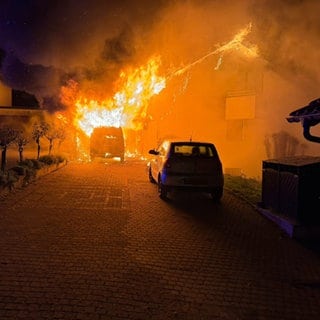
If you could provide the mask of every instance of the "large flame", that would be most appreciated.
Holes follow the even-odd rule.
[[[143,128],[148,118],[147,111],[148,106],[152,97],[160,93],[166,86],[166,82],[175,76],[179,76],[183,74],[188,70],[213,55],[220,55],[215,70],[219,69],[224,53],[232,51],[237,51],[245,56],[253,58],[258,56],[258,50],[256,46],[252,45],[244,44],[245,37],[251,32],[251,24],[248,24],[245,28],[241,29],[231,40],[223,45],[218,46],[215,50],[207,54],[182,68],[176,70],[165,77],[159,75],[160,62],[160,57],[153,57],[148,60],[146,64],[136,68],[129,68],[122,70],[119,76],[119,80],[115,84],[116,92],[111,96],[104,99],[98,98],[101,91],[94,94],[83,91],[82,92],[79,85],[74,81],[70,80],[67,86],[61,88],[61,102],[72,107],[73,112],[71,121],[74,125],[78,132],[77,139],[79,138],[78,149],[80,149],[80,135],[90,136],[95,127],[108,126],[123,127],[127,129],[139,130]]]
[[[111,97],[101,100],[78,91],[75,87],[75,83],[71,81],[68,87],[62,89],[62,100],[70,104],[75,106],[74,122],[75,126],[85,133],[89,137],[95,127],[106,126],[121,126],[136,130],[142,129],[147,116],[147,108],[151,98],[155,95],[160,93],[166,86],[166,82],[173,76],[179,76],[194,66],[200,63],[212,55],[220,55],[218,63],[215,69],[218,69],[221,63],[223,54],[228,51],[235,50],[239,51],[249,57],[255,57],[259,54],[256,46],[247,46],[243,44],[244,39],[251,31],[251,24],[248,24],[245,28],[241,29],[230,41],[186,66],[175,71],[166,77],[159,76],[160,58],[156,57],[150,58],[146,64],[135,69],[129,68],[121,72],[116,86],[119,90]]]
[[[165,88],[166,84],[165,78],[158,75],[158,71],[160,64],[160,58],[152,58],[144,65],[135,69],[130,69],[121,72],[117,85],[120,89],[112,97],[102,101],[98,101],[93,98],[89,99],[81,95],[76,99],[75,104],[76,107],[74,124],[89,136],[95,127],[108,126],[113,126],[117,127],[121,126],[137,130],[141,128],[147,115],[146,111],[150,100],[154,95],[158,94]]]

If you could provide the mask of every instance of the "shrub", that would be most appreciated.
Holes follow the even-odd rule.
[[[35,159],[26,159],[22,161],[18,162],[18,165],[6,171],[0,171],[0,188],[4,189],[7,188],[11,191],[14,187],[15,183],[19,180],[19,176],[23,176],[22,182],[24,186],[28,184],[37,177],[37,170],[38,170],[48,165],[58,164],[67,161],[65,157],[61,155],[46,155],[39,158],[39,160]]]
[[[22,166],[28,168],[37,169],[41,169],[44,165],[44,163],[36,159],[28,159],[24,160],[20,162],[19,161],[19,166]]]
[[[57,155],[56,157],[57,161],[57,163],[61,163],[65,161],[67,159],[65,157],[61,155]]]
[[[2,188],[6,188],[7,186],[11,191],[13,188],[14,184],[18,179],[14,171],[10,170],[9,171],[1,172],[0,175],[0,185]]]
[[[12,170],[11,169],[5,172],[1,175],[1,186],[4,188],[8,187],[10,191],[11,190],[14,188],[14,184],[18,181],[18,177],[16,173]]]
[[[22,166],[29,168],[33,168],[33,161],[30,159],[26,159],[24,160],[19,162],[19,165]]]
[[[41,156],[39,159],[39,161],[47,165],[51,165],[55,163],[56,163],[56,157],[51,155],[43,155],[45,156]]]
[[[0,185],[3,189],[4,188],[7,182],[7,177],[5,172],[0,171]]]
[[[22,176],[26,174],[26,167],[19,165],[18,166],[12,167],[10,170],[14,171],[17,175]]]
[[[25,186],[30,183],[34,178],[35,180],[36,174],[36,170],[31,168],[27,168],[26,171],[26,173],[23,179],[23,185]]]
[[[39,160],[35,159],[31,159],[32,165],[31,169],[32,168],[37,169],[37,170],[43,168],[44,164],[44,163]]]
[[[61,155],[44,155],[39,158],[39,161],[47,165],[58,164],[63,162],[64,160],[65,162],[65,157]]]

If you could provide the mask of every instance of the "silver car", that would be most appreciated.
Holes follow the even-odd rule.
[[[213,143],[205,142],[182,141],[164,140],[157,149],[148,150],[150,154],[155,156],[148,164],[148,168],[149,180],[154,183],[157,183],[159,195],[162,199],[166,199],[169,191],[176,190],[184,190],[205,192],[210,193],[212,197],[215,201],[219,201],[223,195],[224,182],[223,167],[217,151]]]

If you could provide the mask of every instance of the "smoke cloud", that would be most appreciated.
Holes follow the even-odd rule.
[[[67,0],[62,3],[58,1],[16,0],[5,0],[0,3],[0,74],[3,81],[14,89],[23,90],[35,95],[44,107],[54,110],[64,107],[58,101],[59,88],[70,78],[87,84],[101,83],[101,88],[109,88],[117,78],[120,70],[127,65],[136,65],[143,62],[151,54],[161,54],[166,72],[187,64],[215,49],[219,45],[231,39],[235,32],[250,22],[252,23],[252,32],[248,37],[247,41],[256,45],[260,51],[260,57],[264,62],[266,68],[275,72],[281,77],[292,83],[298,82],[305,90],[298,101],[303,101],[307,95],[311,99],[318,97],[319,77],[319,41],[320,21],[317,15],[320,8],[320,3],[316,0],[286,0],[282,1],[270,0],[248,0],[244,1],[232,0],[221,1],[207,0],[154,1],[142,0],[105,1],[101,0],[83,1]],[[224,61],[214,55],[210,60],[210,64],[215,66]]]
[[[166,88],[150,102],[146,126],[149,130],[147,137],[180,136],[215,140],[222,151],[226,166],[234,167],[249,166],[256,168],[254,174],[260,170],[261,158],[284,149],[294,152],[299,149],[306,150],[305,143],[297,126],[288,124],[285,119],[292,111],[319,97],[320,77],[320,54],[318,49],[320,44],[320,20],[318,16],[320,5],[319,0],[174,0],[123,0],[119,1],[89,0],[42,1],[38,0],[2,0],[0,4],[0,77],[3,82],[14,89],[25,91],[36,96],[42,107],[53,112],[66,108],[59,96],[61,87],[73,79],[78,85],[82,92],[94,92],[101,98],[112,97],[121,70],[127,67],[135,68],[144,64],[152,55],[160,55],[162,63],[161,71],[168,80]],[[227,91],[256,92],[258,101],[254,121],[226,121],[224,106]],[[253,27],[242,43],[245,48],[258,47],[259,57],[252,59],[247,58],[239,49],[223,52],[216,50],[227,43],[243,28],[249,24]],[[183,69],[200,58],[201,62],[191,68]],[[236,143],[239,150],[246,149],[234,157]],[[229,142],[229,135],[238,140]],[[176,71],[182,69],[187,71],[180,74]],[[245,137],[245,132],[252,132]]]
[[[60,86],[69,78],[79,80],[100,81],[106,77],[111,83],[124,65],[134,61],[136,32],[139,31],[139,36],[143,37],[143,30],[151,27],[155,16],[163,5],[161,1],[122,1],[118,2],[106,1],[82,1],[68,0],[63,2],[51,1],[23,1],[16,0],[12,1],[1,1],[0,8],[0,45],[1,53],[0,57],[1,67],[0,71],[1,79],[9,86],[35,95],[41,102],[58,100],[52,97],[57,96]],[[60,105],[45,105],[46,108],[59,109]]]
[[[318,35],[320,30],[320,22],[318,15],[320,4],[318,0],[309,0],[303,1],[299,0],[275,1],[268,1],[264,0],[251,4],[249,12],[255,25],[254,35],[264,58],[268,61],[268,67],[278,73],[292,81],[298,76],[300,82],[303,77],[308,80],[313,88],[318,86],[320,73],[318,61],[319,61],[319,52],[317,49],[320,43]]]

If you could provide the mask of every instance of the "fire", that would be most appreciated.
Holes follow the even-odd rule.
[[[229,42],[219,46],[213,51],[182,68],[178,69],[164,77],[159,75],[159,70],[161,63],[160,57],[153,57],[148,60],[146,64],[136,68],[128,68],[120,72],[118,81],[115,84],[116,91],[113,95],[106,98],[101,98],[101,91],[94,94],[81,91],[80,86],[77,82],[70,80],[67,86],[61,87],[61,102],[72,107],[72,120],[77,132],[77,149],[81,150],[82,136],[90,137],[95,127],[110,126],[121,127],[138,131],[142,129],[148,119],[147,109],[151,99],[154,95],[158,95],[166,86],[166,84],[172,77],[182,75],[191,68],[213,55],[219,55],[218,61],[214,69],[218,70],[222,62],[223,56],[226,52],[236,51],[250,58],[254,58],[258,56],[258,49],[255,45],[244,44],[244,40],[251,31],[252,26],[249,24],[238,32]],[[186,88],[189,78],[186,78],[185,87]],[[65,121],[62,117],[60,121]]]
[[[99,102],[95,100],[88,100],[84,98],[79,98],[75,105],[76,107],[76,113],[77,115],[75,121],[76,127],[79,127],[86,135],[90,136],[92,132],[95,127],[108,126],[113,126],[118,127],[122,125],[122,118],[123,108],[113,106],[112,101],[105,101]]]
[[[79,128],[88,136],[90,136],[94,128],[102,126],[113,126],[118,127],[122,126],[128,128],[137,130],[141,128],[147,115],[147,108],[151,97],[158,94],[166,87],[166,79],[158,75],[158,71],[160,64],[160,58],[152,58],[144,65],[135,69],[130,69],[121,72],[117,85],[120,89],[112,97],[102,101],[99,101],[81,96],[75,100],[75,105],[76,109],[74,123]]]
[[[252,24],[250,22],[246,27],[242,29],[227,43],[219,47],[215,50],[211,52],[182,68],[175,71],[171,76],[177,76],[181,75],[194,66],[202,62],[208,58],[213,55],[220,54],[219,60],[217,65],[215,69],[217,70],[221,64],[222,60],[223,53],[233,50],[237,50],[248,57],[254,58],[258,56],[258,50],[257,46],[253,45],[249,46],[244,45],[243,42],[246,36],[250,33],[252,28]]]
[[[57,119],[61,121],[61,123],[65,124],[64,125],[68,124],[68,120],[66,116],[61,113],[57,113],[56,116]]]
[[[181,75],[195,65],[200,63],[212,55],[220,54],[219,59],[215,69],[219,68],[224,53],[231,50],[237,50],[249,57],[255,57],[259,54],[256,46],[247,46],[243,44],[245,38],[251,31],[251,23],[238,32],[229,42],[221,46],[197,60],[184,67],[177,70],[167,77],[163,77],[158,75],[160,63],[160,58],[156,57],[150,58],[146,64],[135,69],[131,68],[124,70],[120,73],[118,83],[116,84],[119,89],[113,96],[102,101],[78,92],[75,82],[71,81],[68,88],[63,88],[61,100],[74,105],[75,109],[74,124],[89,137],[95,127],[108,126],[124,127],[136,130],[141,129],[147,116],[147,108],[152,96],[159,94],[166,86],[166,81],[172,77]]]

